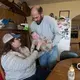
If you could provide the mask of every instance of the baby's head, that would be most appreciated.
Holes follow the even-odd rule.
[[[35,32],[33,32],[31,33],[32,39],[36,40],[39,39],[39,35]]]

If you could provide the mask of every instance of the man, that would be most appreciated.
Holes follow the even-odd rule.
[[[51,51],[45,52],[47,51],[43,51],[43,55],[40,56],[39,61],[41,66],[46,67],[52,68],[56,63],[58,55],[58,52],[57,45],[61,38],[61,36],[57,28],[57,24],[54,18],[52,18],[49,16],[45,16],[43,15],[43,11],[42,7],[38,6],[34,6],[33,8],[32,6],[31,13],[31,14],[33,21],[31,25],[31,27],[30,27],[32,32],[36,32],[41,36],[43,36],[47,38],[47,39],[51,39],[53,43],[53,47],[52,47]]]

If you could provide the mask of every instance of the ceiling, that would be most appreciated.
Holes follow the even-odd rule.
[[[33,5],[42,4],[46,4],[59,2],[72,1],[79,1],[77,0],[20,0],[22,1],[26,1],[28,5]]]

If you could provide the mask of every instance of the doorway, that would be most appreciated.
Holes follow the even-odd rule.
[[[80,15],[78,15],[76,16],[72,19],[71,34],[71,50],[78,53],[80,56]]]

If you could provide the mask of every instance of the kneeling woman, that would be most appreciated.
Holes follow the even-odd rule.
[[[1,57],[1,64],[4,70],[5,74],[5,79],[8,80],[36,80],[35,71],[36,73],[36,62],[35,61],[38,56],[38,51],[36,50],[32,52],[34,53],[30,53],[29,49],[26,47],[21,45],[20,39],[20,35],[17,35],[13,33],[10,34],[8,33],[4,35],[3,38],[4,47],[2,56]]]

